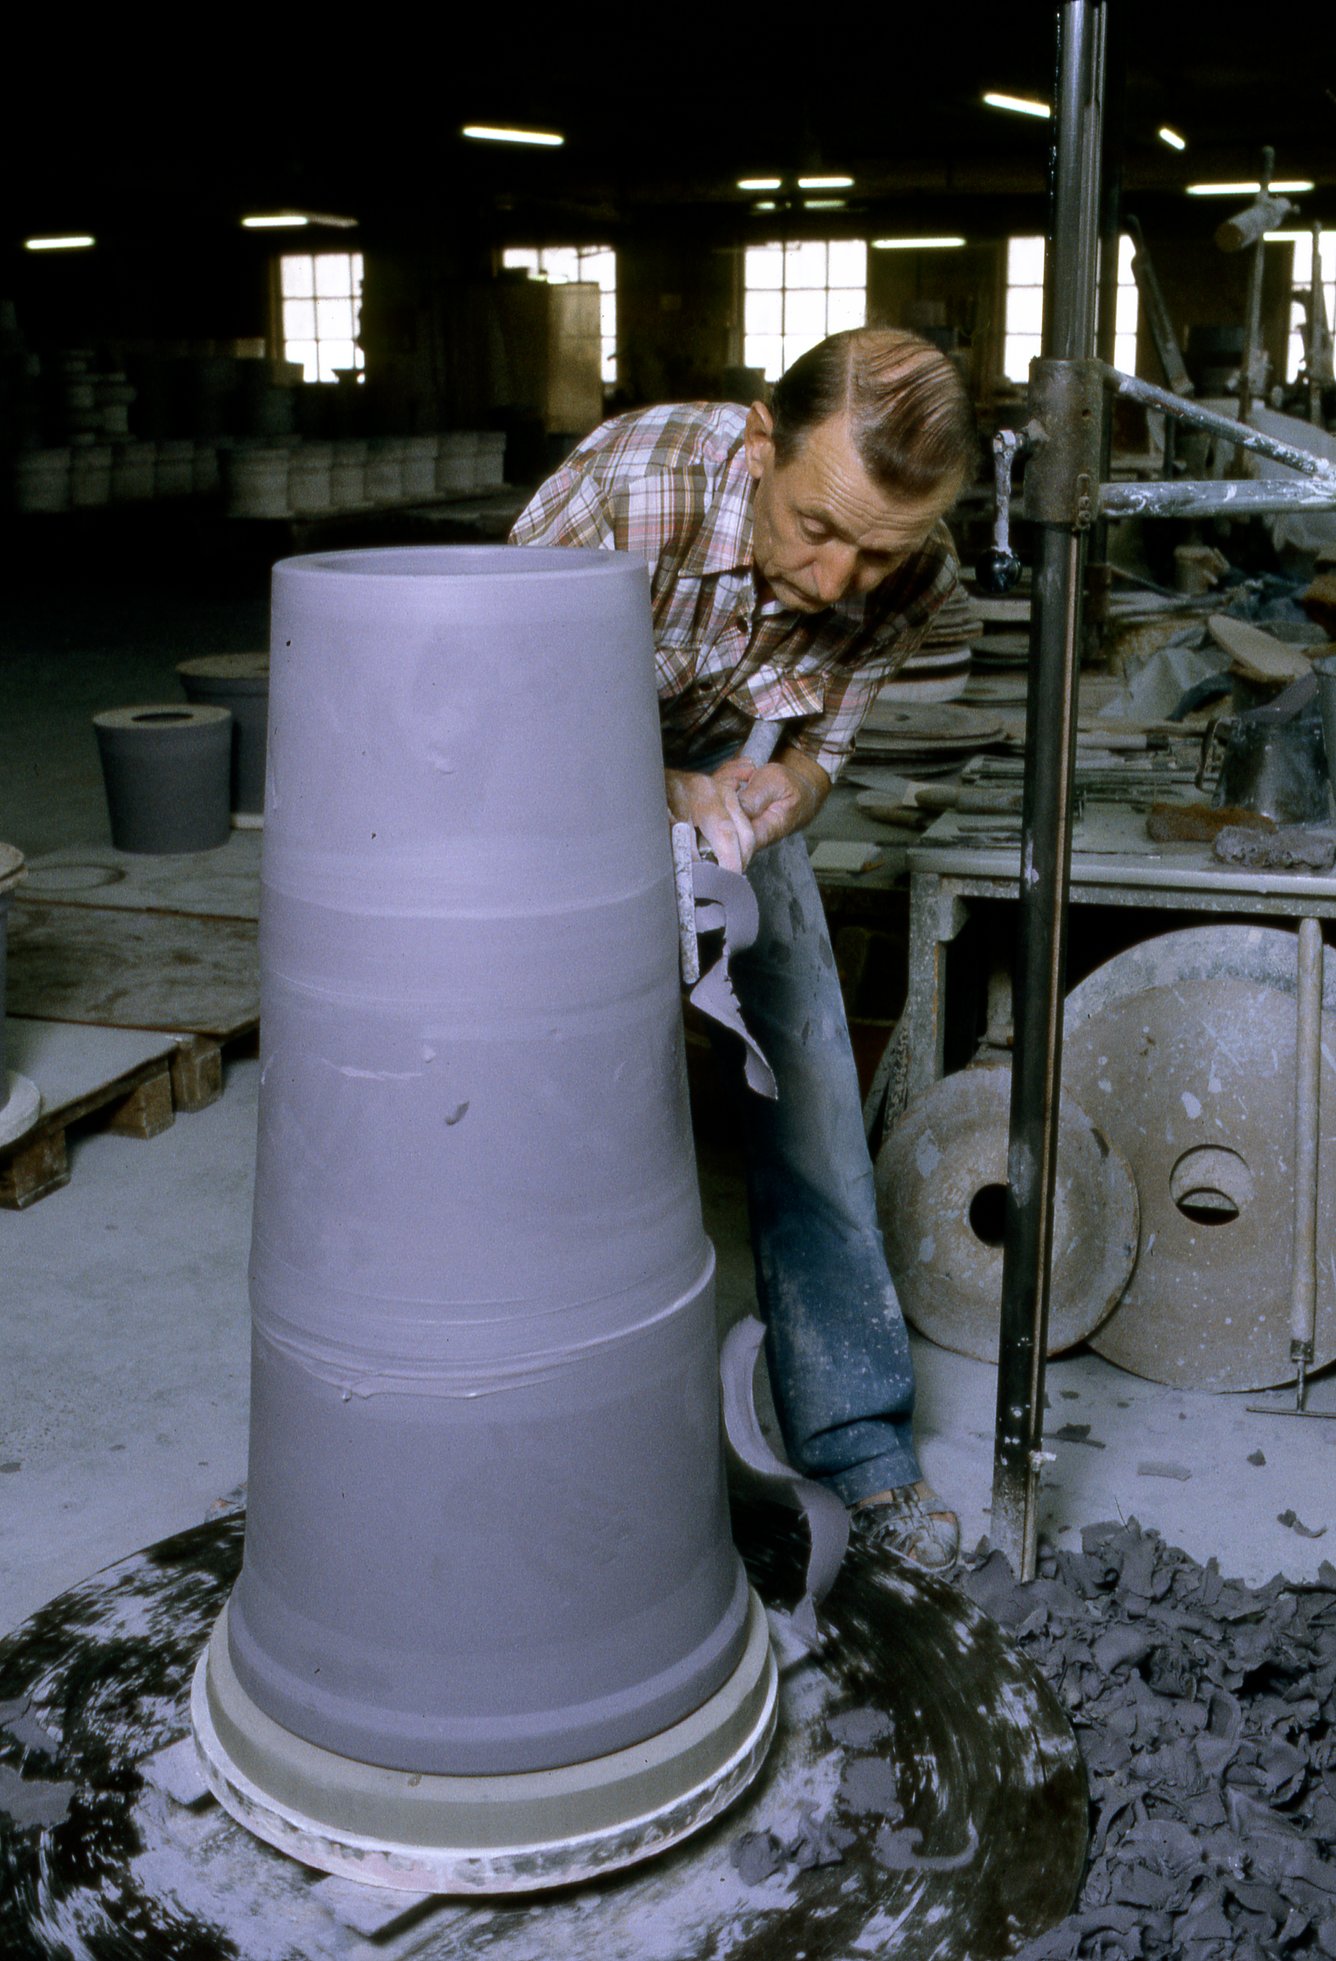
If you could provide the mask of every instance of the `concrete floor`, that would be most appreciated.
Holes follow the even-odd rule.
[[[222,1101],[146,1143],[95,1133],[73,1142],[71,1184],[21,1214],[0,1213],[5,1337],[0,1396],[0,1631],[89,1572],[230,1502],[245,1475],[247,1380],[246,1270],[258,1064],[244,1059],[229,1066]],[[172,666],[182,657],[265,645],[265,574],[255,563],[188,560],[186,572],[165,580],[159,556],[147,551],[88,566],[63,553],[31,563],[11,607],[0,657],[0,838],[33,854],[109,837],[89,716],[96,708],[174,697]],[[1259,1583],[1278,1571],[1303,1579],[1336,1552],[1336,1424],[1250,1415],[1243,1397],[1186,1393],[1139,1381],[1084,1352],[1050,1366],[1051,1424],[1089,1423],[1088,1441],[1055,1444],[1044,1482],[1044,1528],[1066,1543],[1091,1521],[1135,1516],[1202,1560],[1216,1555],[1225,1571]],[[988,1531],[995,1371],[917,1340],[922,1455],[928,1475],[960,1511],[967,1545]],[[722,1306],[728,1318],[753,1306],[739,1170],[725,1141],[702,1135],[699,1152],[708,1226],[719,1250]],[[1329,1374],[1314,1385],[1310,1406],[1336,1411],[1336,1380]],[[1277,1521],[1288,1508],[1323,1537],[1305,1538]],[[1144,1465],[1172,1466],[1185,1475],[1147,1474]]]

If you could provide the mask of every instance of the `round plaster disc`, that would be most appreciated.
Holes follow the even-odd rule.
[[[964,692],[969,680],[970,665],[967,659],[944,673],[912,671],[886,684],[882,698],[892,691],[897,700],[913,704],[932,704],[954,701]]]
[[[269,680],[269,655],[267,651],[203,656],[178,663],[177,671],[185,680],[216,688],[220,685],[238,692],[267,692]]]
[[[971,650],[967,643],[953,639],[939,647],[925,646],[911,654],[902,664],[888,686],[892,686],[903,677],[929,673],[935,670],[949,670],[968,665],[971,659]],[[887,700],[884,687],[879,698]],[[893,706],[896,698],[892,695],[889,699]]]
[[[1108,1360],[1154,1381],[1213,1390],[1259,1389],[1291,1381],[1289,1309],[1294,1199],[1295,1004],[1280,986],[1216,973],[1111,998],[1069,1024],[1064,1044],[1063,1079],[1127,1158],[1136,1181],[1141,1211],[1138,1259],[1120,1304],[1091,1340]],[[1315,1368],[1336,1358],[1336,1286],[1329,1259],[1318,1259]],[[1329,1138],[1320,1155],[1318,1246],[1330,1248],[1336,1228],[1336,1144]],[[1336,1065],[1325,1042],[1320,1093],[1325,1109],[1336,1109]]]
[[[876,1160],[877,1191],[888,1262],[906,1316],[918,1330],[943,1347],[986,1361],[996,1360],[1000,1313],[1011,1081],[1008,1067],[968,1068],[941,1080],[916,1100],[887,1138]],[[1137,1195],[1129,1167],[1071,1095],[1061,1097],[1048,1353],[1058,1353],[1086,1338],[1117,1301],[1131,1271],[1137,1243]]]
[[[994,716],[950,705],[919,709],[902,707],[879,697],[867,714],[863,727],[882,736],[900,738],[917,746],[938,745],[966,749],[996,741],[1003,733],[1003,724]]]
[[[0,1145],[7,1145],[23,1137],[39,1119],[42,1107],[41,1091],[27,1078],[14,1072],[7,1072],[7,1098],[0,1106]]]
[[[1126,948],[1084,979],[1068,996],[1064,1008],[1064,1027],[1068,1038],[1082,1021],[1100,1009],[1154,987],[1172,988],[1230,976],[1272,987],[1293,998],[1296,986],[1297,948],[1296,933],[1272,925],[1231,923],[1196,926],[1159,935]],[[1324,960],[1323,1012],[1336,1014],[1336,957]]]
[[[9,893],[24,877],[25,860],[24,854],[16,847],[7,843],[0,843],[0,894]]]

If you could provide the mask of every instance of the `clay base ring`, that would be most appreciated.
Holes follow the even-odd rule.
[[[267,1717],[242,1689],[228,1659],[225,1609],[195,1672],[191,1710],[197,1750],[209,1786],[225,1809],[253,1834],[308,1865],[366,1883],[411,1891],[471,1895],[529,1891],[581,1881],[655,1855],[704,1826],[748,1786],[764,1762],[775,1729],[778,1683],[765,1614],[753,1590],[744,1653],[731,1677],[703,1706],[659,1736],[590,1762],[541,1772],[480,1776],[417,1774],[367,1765],[309,1744]]]

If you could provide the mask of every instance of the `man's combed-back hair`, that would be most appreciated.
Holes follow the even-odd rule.
[[[977,440],[972,404],[957,368],[938,348],[907,329],[865,328],[836,333],[803,354],[772,388],[775,458],[783,465],[797,452],[810,429],[847,410],[855,448],[870,477],[884,490],[917,499],[933,498],[973,475]]]

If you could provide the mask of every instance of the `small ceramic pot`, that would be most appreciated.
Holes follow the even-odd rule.
[[[177,671],[189,701],[226,708],[232,716],[231,807],[234,821],[248,820],[251,828],[263,821],[269,681],[269,657],[263,653],[243,653],[203,657],[178,664]]]
[[[93,717],[104,776],[114,847],[130,853],[159,854],[201,851],[221,846],[229,837],[232,719],[228,710],[219,706],[169,703],[105,711]]]

